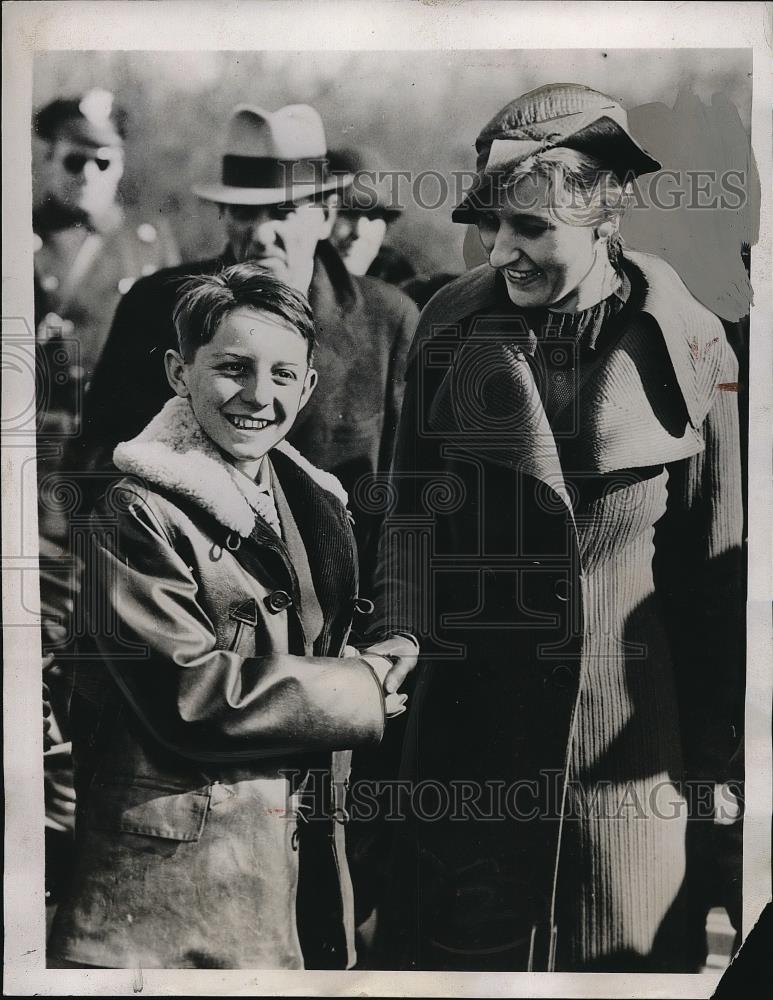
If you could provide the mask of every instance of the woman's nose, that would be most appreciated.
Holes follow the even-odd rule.
[[[506,222],[502,222],[499,227],[489,257],[489,262],[494,268],[506,266],[517,261],[521,252],[518,238],[512,227]]]

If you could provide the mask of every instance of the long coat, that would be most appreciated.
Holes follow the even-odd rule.
[[[596,361],[580,364],[576,394],[549,422],[537,384],[525,330],[513,323],[513,309],[488,264],[463,276],[437,294],[423,312],[409,362],[408,381],[391,482],[378,589],[382,631],[407,630],[420,638],[423,650],[403,756],[403,801],[389,895],[381,912],[381,961],[385,966],[460,969],[678,969],[685,898],[686,801],[696,782],[721,781],[741,728],[743,679],[739,609],[741,509],[735,362],[718,319],[692,298],[672,269],[656,257],[631,253],[628,265],[640,269],[646,292],[610,349]],[[544,350],[567,354],[567,344],[540,344]]]
[[[349,495],[360,555],[367,560],[374,523],[367,495],[369,477],[389,467],[403,391],[405,362],[418,317],[416,307],[405,294],[377,279],[351,276],[331,244],[324,240],[318,244],[309,296],[318,336],[314,363],[319,375],[319,385],[291,431],[289,439],[313,464],[336,475]],[[137,282],[122,300],[114,318],[108,341],[85,403],[82,437],[75,443],[70,460],[73,469],[98,468],[108,461],[116,444],[137,435],[171,395],[163,364],[165,350],[178,347],[172,317],[176,297],[186,276],[213,273],[234,262],[228,250],[219,257],[167,269]],[[368,565],[362,567],[364,580],[370,576]],[[363,486],[358,490],[356,484],[364,476]]]
[[[255,514],[237,486],[238,477],[198,428],[187,400],[173,399],[139,437],[116,450],[115,463],[126,474],[93,513],[91,548],[83,590],[88,635],[76,673],[72,723],[77,795],[76,862],[69,896],[58,910],[49,949],[54,959],[94,966],[166,968],[344,968],[354,962],[352,896],[343,843],[345,789],[352,747],[379,742],[384,727],[384,699],[374,671],[359,657],[340,658],[358,599],[355,548],[340,485],[283,443],[269,455],[282,539]]]

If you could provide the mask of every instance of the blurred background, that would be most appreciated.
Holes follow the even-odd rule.
[[[36,108],[57,96],[74,96],[92,87],[109,88],[128,113],[127,164],[122,186],[123,200],[148,219],[163,213],[178,241],[184,260],[216,255],[224,243],[215,207],[198,201],[190,192],[191,183],[218,177],[224,125],[233,104],[248,101],[271,111],[289,103],[311,103],[325,121],[329,148],[363,143],[381,153],[384,169],[436,170],[450,178],[451,171],[475,168],[474,140],[481,127],[511,98],[545,83],[564,81],[584,83],[618,98],[629,111],[634,129],[654,103],[673,108],[679,95],[690,92],[708,107],[717,93],[737,109],[742,125],[748,132],[751,106],[751,52],[744,50],[636,50],[531,50],[347,52],[213,52],[69,51],[40,53],[35,60],[34,103]],[[418,272],[463,271],[465,227],[450,223],[450,202],[428,210],[412,201],[410,185],[400,186],[406,197],[406,212],[390,229],[387,241],[410,256]],[[660,128],[647,139],[661,147],[650,150],[665,163],[683,156],[684,135]],[[661,252],[665,249],[649,232],[631,244]],[[421,193],[431,203],[437,199],[438,184],[428,180]]]

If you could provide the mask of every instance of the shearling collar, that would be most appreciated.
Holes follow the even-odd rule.
[[[141,477],[150,484],[178,494],[196,503],[213,516],[224,526],[245,538],[249,537],[255,525],[255,514],[238,485],[240,473],[224,459],[215,445],[202,431],[188,400],[174,396],[138,436],[117,446],[113,455],[114,464],[122,472]],[[286,441],[282,441],[274,449],[289,458],[320,487],[335,496],[345,507],[349,499],[337,477],[314,466]]]
[[[672,267],[657,256],[626,250],[625,255],[644,275],[647,287],[641,310],[655,319],[661,331],[692,426],[697,429],[703,421],[713,398],[722,358],[721,343],[723,332],[720,320],[692,296]],[[496,271],[487,264],[483,264],[450,283],[433,298],[424,310],[409,356],[409,364],[415,359],[421,343],[433,335],[433,330],[448,332],[449,326],[491,306],[496,294]]]

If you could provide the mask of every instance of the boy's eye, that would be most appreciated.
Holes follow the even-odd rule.
[[[239,362],[228,362],[220,366],[218,370],[230,375],[243,375],[247,373],[247,365]]]
[[[293,369],[280,368],[274,370],[274,376],[282,380],[297,380],[297,374]]]

